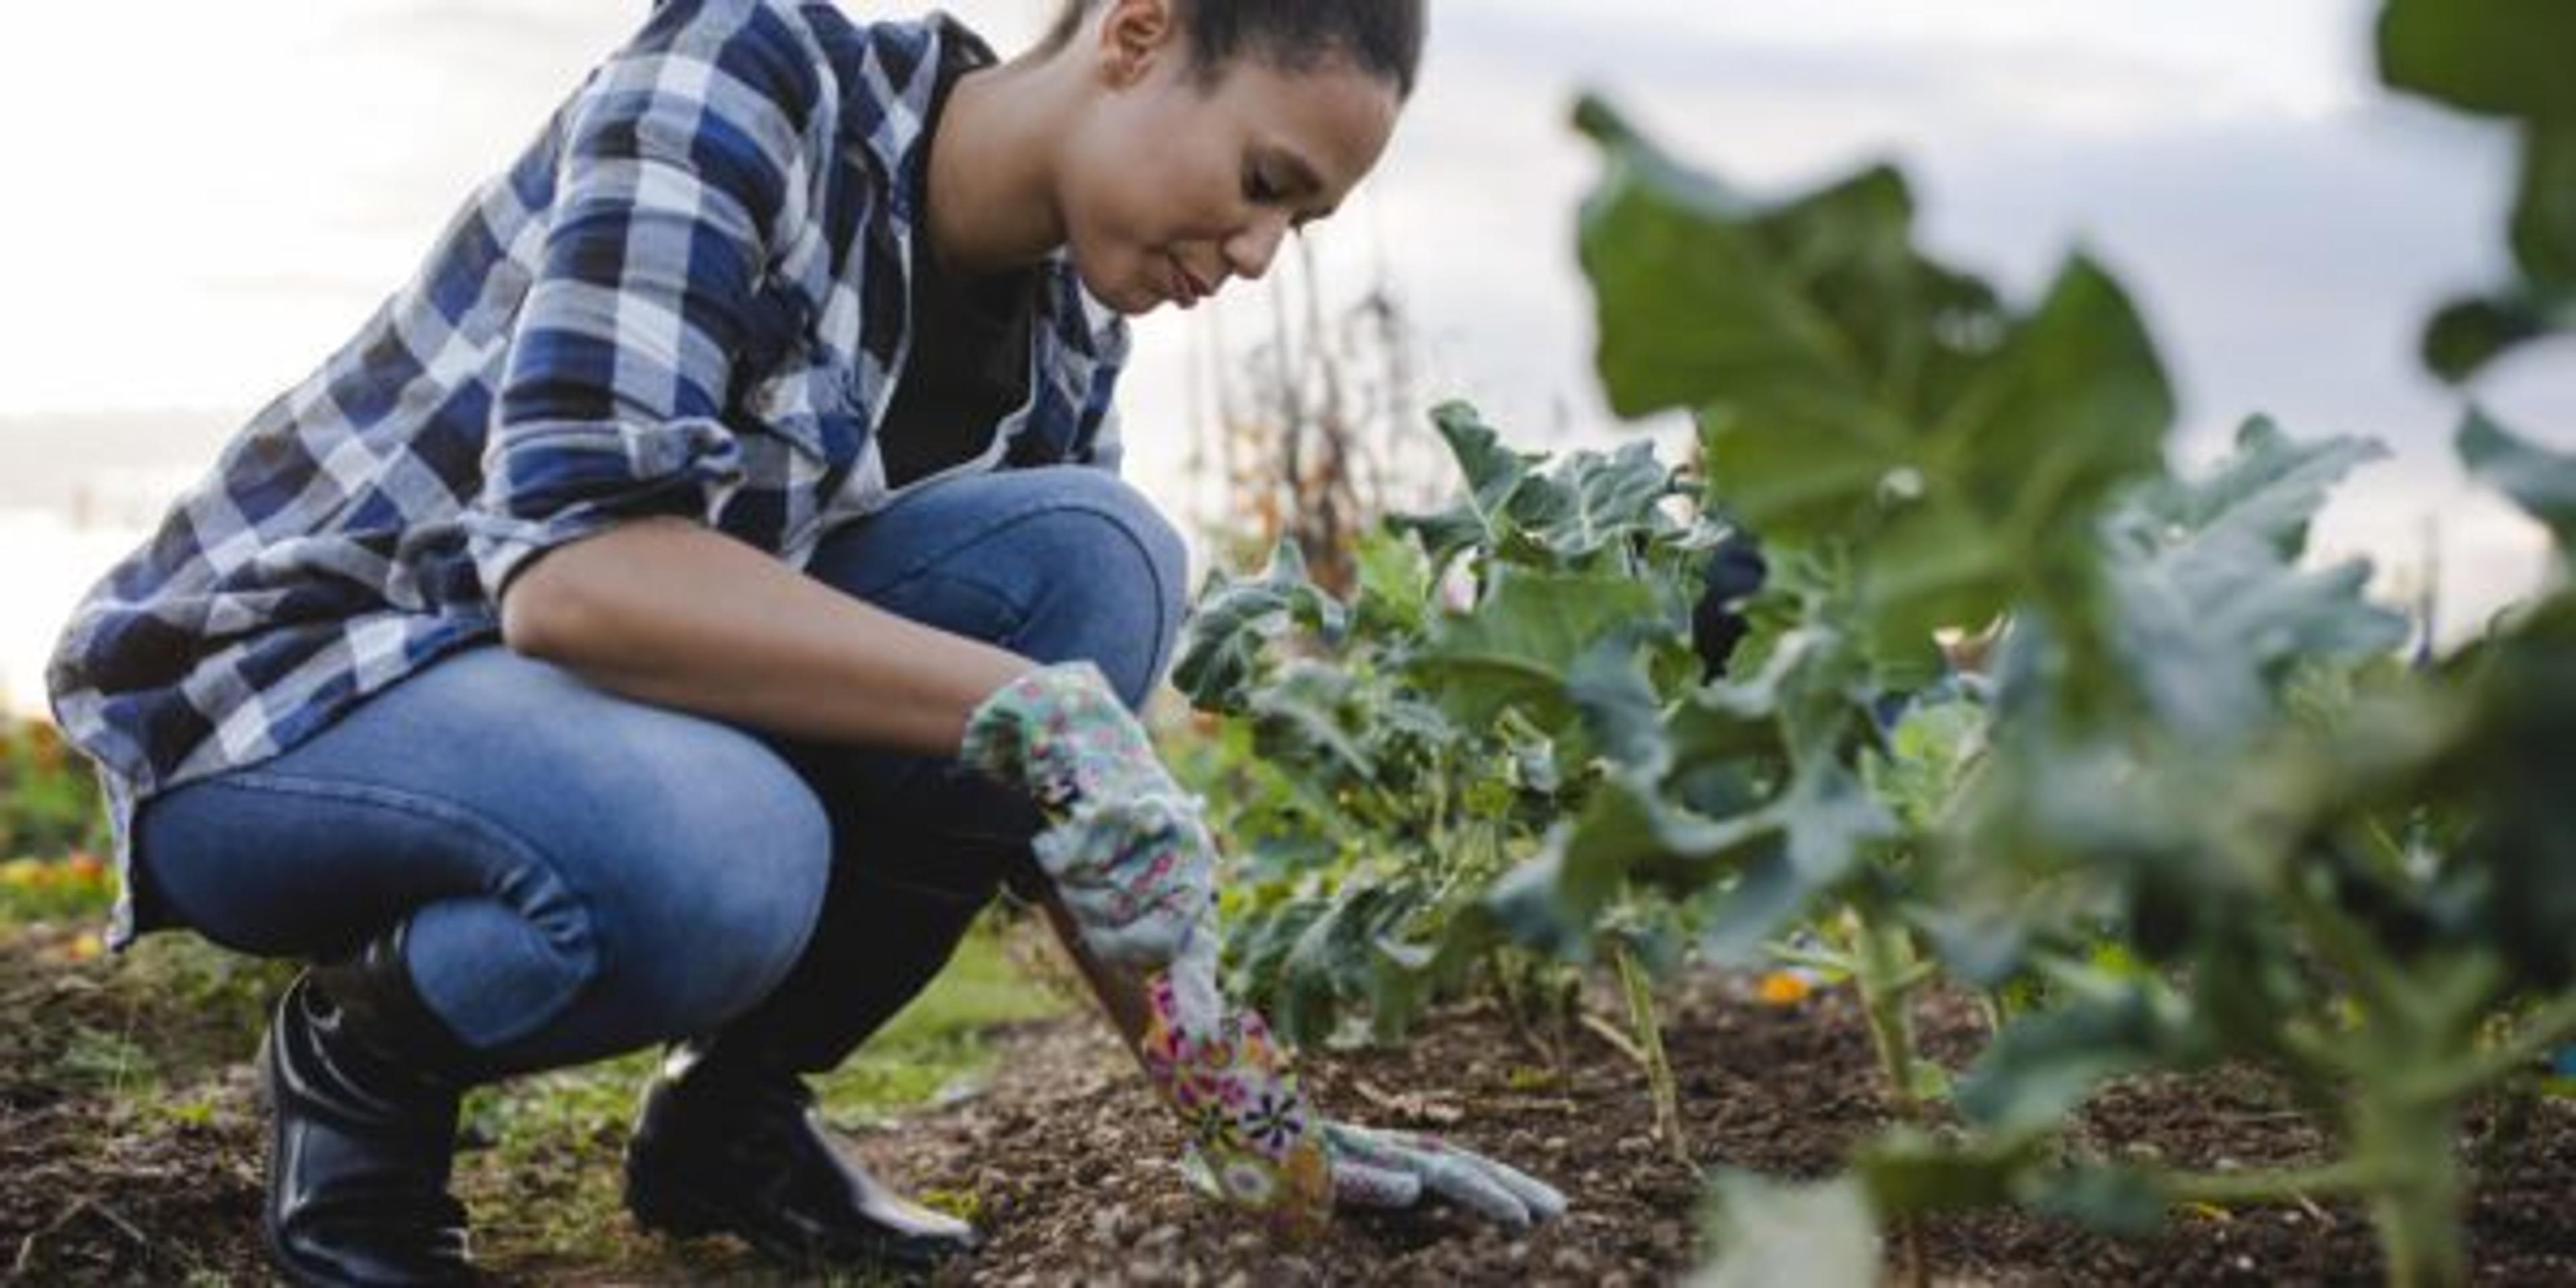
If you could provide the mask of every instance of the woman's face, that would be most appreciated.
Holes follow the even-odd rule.
[[[1122,314],[1143,314],[1167,300],[1188,308],[1232,279],[1262,277],[1289,232],[1332,211],[1375,163],[1389,140],[1400,106],[1395,86],[1334,57],[1305,73],[1284,72],[1258,56],[1234,58],[1217,86],[1204,94],[1188,71],[1187,36],[1162,18],[1162,4],[1112,4],[1101,57],[1134,56],[1132,75],[1108,90],[1068,140],[1061,185],[1067,243],[1074,264],[1090,293]]]

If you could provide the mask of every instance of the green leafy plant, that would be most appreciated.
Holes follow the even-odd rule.
[[[2461,110],[2512,122],[2520,135],[2521,164],[2507,238],[2518,278],[2487,294],[2454,302],[2438,312],[2425,331],[2423,350],[2427,365],[2448,380],[2466,380],[2504,352],[2538,337],[2576,327],[2576,83],[2566,73],[2565,50],[2576,46],[2576,10],[2550,0],[2392,0],[2381,11],[2375,32],[2380,71],[2387,84]]]
[[[2311,566],[2306,532],[2336,483],[2385,453],[2353,438],[2297,439],[2255,416],[2216,469],[2183,479],[2163,463],[2174,404],[2155,344],[2111,270],[2078,252],[2027,302],[1919,251],[1903,176],[1878,166],[1783,201],[1753,199],[1663,153],[1597,96],[1574,112],[1606,168],[1581,213],[1579,255],[1595,291],[1604,393],[1623,416],[1686,411],[1698,426],[1703,473],[1667,473],[1639,449],[1548,460],[1516,451],[1457,403],[1436,417],[1467,484],[1448,509],[1394,519],[1366,539],[1351,602],[1317,592],[1288,551],[1256,577],[1212,579],[1178,679],[1215,722],[1232,832],[1253,842],[1231,956],[1242,983],[1311,1037],[1356,1002],[1392,1037],[1433,989],[1505,944],[1577,968],[1606,956],[1630,1002],[1635,1045],[1679,1146],[1649,975],[1692,953],[1721,962],[1785,961],[1855,982],[1901,1125],[1856,1152],[1849,1176],[1791,1193],[1733,1174],[1715,1186],[1716,1282],[1755,1281],[1799,1230],[1866,1247],[1878,1221],[2003,1202],[2136,1232],[2174,1205],[2348,1195],[2368,1207],[2393,1281],[2443,1284],[2463,1277],[2457,1125],[2469,1097],[2523,1078],[2576,1030],[2576,769],[2576,596],[2565,580],[2438,664],[2399,661],[2409,624],[2365,598],[2366,565]],[[2522,123],[2527,158],[2512,231],[2519,283],[2435,320],[2426,359],[2454,379],[2564,318],[2576,230],[2576,169],[2560,164],[2575,113],[2547,55],[2567,18],[2515,0],[2391,1],[2379,32],[2390,83]],[[2063,1125],[2107,1079],[2229,1064],[2269,1070],[2336,1143],[2329,1157],[2278,1173],[2203,1173],[2084,1155]],[[1769,572],[1728,673],[1706,678],[1681,628],[1720,517],[1759,534]],[[2471,410],[2455,440],[2462,462],[2555,534],[2563,561],[2576,532],[2576,464]],[[1943,980],[1986,996],[1995,1039],[1958,1072],[1922,1059],[1907,1021],[1914,992]],[[1940,645],[1963,634],[1992,642],[1990,674],[1962,673]]]
[[[1430,996],[1484,961],[1506,992],[1563,997],[1562,979],[1498,954],[1503,935],[1482,904],[1492,885],[1550,822],[1583,802],[1636,733],[1610,715],[1623,694],[1677,692],[1695,681],[1699,662],[1687,649],[1688,585],[1720,528],[1681,505],[1690,488],[1642,442],[1613,453],[1574,451],[1560,460],[1511,450],[1465,404],[1445,404],[1432,415],[1467,485],[1453,505],[1434,513],[1394,516],[1360,543],[1358,593],[1347,605],[1310,583],[1294,546],[1283,543],[1260,574],[1210,578],[1173,678],[1201,709],[1220,715],[1221,761],[1198,769],[1248,867],[1228,906],[1238,984],[1300,1041],[1330,1036],[1350,1006],[1363,1005],[1375,1036],[1398,1037]],[[1604,942],[1622,967],[1638,1048],[1665,1108],[1668,1140],[1680,1140],[1674,1093],[1647,987],[1648,965],[1673,959],[1673,910],[1635,899],[1606,902],[1576,933],[1582,945]]]
[[[1586,99],[1575,121],[1605,149],[1607,174],[1585,210],[1582,250],[1600,302],[1601,370],[1613,406],[1630,415],[1684,407],[1699,420],[1715,499],[1763,534],[1779,577],[1757,605],[1759,670],[1669,709],[1637,760],[1505,888],[1530,918],[1575,916],[1630,880],[1728,889],[1713,932],[1782,926],[1829,896],[1889,935],[1857,939],[1865,990],[1911,977],[1867,950],[1920,934],[1959,979],[1995,987],[2036,976],[2048,984],[1956,1087],[1965,1137],[1904,1129],[1861,1152],[1853,1181],[1879,1216],[2014,1201],[2135,1230],[2176,1200],[2251,1201],[2340,1192],[2369,1206],[2394,1280],[2449,1283],[2463,1276],[2455,1131],[2464,1099],[2521,1071],[2571,1032],[2568,774],[2570,626],[2576,602],[2560,590],[2435,669],[2411,673],[2388,657],[2405,624],[2362,600],[2366,567],[2302,568],[2305,531],[2331,484],[2377,451],[2348,439],[2298,444],[2256,419],[2218,472],[2191,482],[2165,476],[2158,445],[2171,411],[2153,348],[2109,273],[2078,255],[2027,311],[1911,249],[1902,181],[1880,168],[1776,206],[1752,201],[1660,154],[1599,100]],[[2199,1070],[2226,1060],[2279,1073],[2341,1145],[2338,1158],[2282,1175],[2199,1175],[2129,1167],[2071,1155],[2059,1125],[2107,1077],[2149,1069]],[[1857,714],[1897,690],[1935,630],[1979,627],[2008,613],[1991,704],[1942,716],[1956,727],[1910,749],[1875,737]],[[2473,415],[2459,438],[2463,459],[2566,539],[2576,465]],[[1691,786],[1712,777],[1756,789],[1738,796]]]
[[[103,854],[113,847],[108,821],[95,782],[85,763],[69,753],[58,732],[47,722],[11,718],[0,722],[0,857],[35,854],[58,854],[78,849]]]

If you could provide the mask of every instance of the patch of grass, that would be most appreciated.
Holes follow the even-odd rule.
[[[137,1000],[141,1007],[140,1031],[149,1032],[153,1056],[176,1081],[208,1076],[252,1058],[276,1000],[298,972],[301,964],[290,960],[258,958],[226,950],[189,933],[156,933],[137,941],[108,968],[119,993]]]
[[[122,955],[103,957],[76,949],[86,925],[0,916],[0,949],[7,963],[37,969],[11,990],[17,1023],[0,1035],[0,1066],[44,1070],[47,1080],[112,1104],[100,1127],[119,1136],[198,1128],[252,1114],[237,1069],[252,1058],[271,1007],[299,965],[235,954],[182,931],[145,936]],[[651,1050],[475,1089],[467,1098],[454,1188],[472,1212],[478,1260],[514,1276],[546,1281],[757,1282],[767,1272],[746,1250],[726,1239],[671,1244],[638,1231],[622,1207],[621,1153],[639,1092],[661,1056]],[[1037,927],[1011,924],[997,914],[970,934],[945,972],[848,1063],[815,1085],[827,1119],[843,1125],[879,1122],[978,1081],[991,1062],[990,1028],[1063,1012],[1066,1000],[1020,962],[1011,939]],[[940,1195],[935,1206],[970,1216],[981,1208],[977,1195]],[[869,1278],[841,1276],[825,1282],[864,1285]],[[0,983],[19,972],[0,966]]]
[[[51,1068],[52,1076],[65,1085],[123,1093],[158,1086],[159,1074],[152,1057],[127,1034],[83,1026],[73,1029]]]
[[[675,1245],[641,1234],[623,1209],[621,1153],[640,1090],[659,1060],[659,1051],[643,1051],[575,1069],[553,1071],[470,1092],[465,1109],[467,1139],[482,1144],[459,1155],[456,1190],[473,1212],[478,1255],[486,1264],[541,1278],[552,1268],[580,1276],[734,1278],[744,1272],[743,1252],[728,1240]],[[839,1070],[814,1082],[826,1119],[842,1126],[883,1120],[981,1077],[991,1058],[985,1032],[994,1026],[1050,1016],[1063,1010],[1063,1001],[1025,976],[1004,946],[1009,929],[990,918],[968,937],[945,972]],[[980,1209],[974,1195],[951,1196],[945,1210]],[[866,1278],[836,1278],[830,1283],[865,1284]]]
[[[1064,1012],[1064,1002],[1029,978],[1012,961],[1004,946],[1005,929],[991,917],[965,940],[940,978],[836,1072],[817,1081],[818,1096],[828,1120],[845,1127],[876,1121],[970,1087],[990,1065],[986,1032],[995,1026],[1049,1017]]]
[[[51,853],[74,849],[103,854],[112,843],[112,832],[92,766],[71,749],[50,722],[0,714],[0,854]]]
[[[251,1057],[266,1020],[268,1002],[292,975],[292,967],[231,954],[186,934],[151,935],[121,956],[105,957],[82,945],[92,932],[50,922],[0,920],[0,981],[6,982],[6,1032],[0,1032],[0,1067],[102,1102],[118,1121],[209,1118],[207,1089]]]

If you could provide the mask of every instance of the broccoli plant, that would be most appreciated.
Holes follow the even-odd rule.
[[[2576,1031],[2568,985],[2576,922],[2567,745],[2576,737],[2576,598],[2560,589],[2437,666],[2412,671],[2391,658],[2406,624],[2362,598],[2367,567],[2305,568],[2304,534],[2332,484],[2378,450],[2350,439],[2295,442],[2258,418],[2214,475],[2175,480],[2160,459],[2171,406],[2153,346],[2111,275],[2079,254],[2026,310],[1914,250],[1903,181],[1880,168],[1785,203],[1758,203],[1676,162],[1591,98],[1575,119],[1604,149],[1608,168],[1583,217],[1583,253],[1600,308],[1600,369],[1613,406],[1630,415],[1685,408],[1699,421],[1712,496],[1762,535],[1779,576],[1755,605],[1754,669],[1665,707],[1626,703],[1632,755],[1496,896],[1522,925],[1578,924],[1611,892],[1636,882],[1723,892],[1710,933],[1767,932],[1841,904],[1840,923],[1894,928],[1854,943],[1881,991],[1922,977],[1920,964],[1872,944],[1920,947],[1967,982],[2049,981],[1955,1088],[1964,1137],[1903,1128],[1863,1151],[1840,1193],[1783,1198],[1734,1179],[1721,1189],[1736,1208],[1902,1217],[1939,1207],[2015,1201],[2133,1229],[2174,1203],[2350,1194],[2370,1210],[2392,1279],[2437,1284],[2462,1278],[2456,1127],[2465,1098],[2521,1071]],[[2337,1157],[2284,1174],[2194,1174],[2073,1156],[2060,1125],[2108,1076],[2246,1061],[2277,1071],[2339,1144]],[[2565,541],[2576,528],[2576,465],[2473,413],[2457,438],[2462,458]],[[1916,688],[1935,633],[1983,626],[2007,620],[1990,700],[1926,705],[1913,747],[1870,726],[1883,698]],[[2549,156],[2568,100],[2516,80],[2539,100],[2514,234],[2530,300],[2547,298],[2575,206]],[[2444,10],[2399,0],[2382,38],[2436,42],[2391,67],[2533,66],[2526,53],[2469,47],[2516,30],[2491,3]],[[1759,1259],[1762,1221],[1729,1218],[1737,1252]]]
[[[1555,818],[1582,806],[1625,731],[1590,718],[1587,685],[1635,685],[1676,693],[1694,681],[1700,663],[1688,645],[1692,585],[1721,528],[1684,504],[1690,487],[1642,441],[1610,453],[1574,451],[1560,459],[1512,450],[1466,404],[1447,403],[1432,413],[1466,483],[1455,503],[1435,513],[1394,516],[1360,543],[1358,593],[1346,604],[1310,584],[1294,550],[1284,544],[1256,576],[1212,575],[1202,594],[1173,680],[1237,747],[1229,780],[1212,786],[1228,831],[1245,851],[1248,880],[1234,883],[1229,956],[1241,985],[1299,1039],[1329,1035],[1348,1007],[1363,1006],[1377,1037],[1398,1036],[1434,988],[1456,981],[1471,962],[1490,961],[1511,981],[1481,907],[1493,883]],[[1674,1096],[1643,975],[1675,955],[1675,910],[1628,897],[1583,928],[1624,966],[1639,1051],[1669,1112]],[[1678,1140],[1678,1114],[1667,1112],[1668,1139]]]

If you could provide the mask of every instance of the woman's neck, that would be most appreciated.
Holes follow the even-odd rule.
[[[1061,83],[1073,60],[1057,59],[1054,64],[1011,62],[963,73],[951,90],[931,140],[924,202],[933,252],[942,270],[960,276],[988,274],[1036,264],[1063,243],[1065,233],[1055,201],[1056,132],[1070,107],[1069,85]]]

